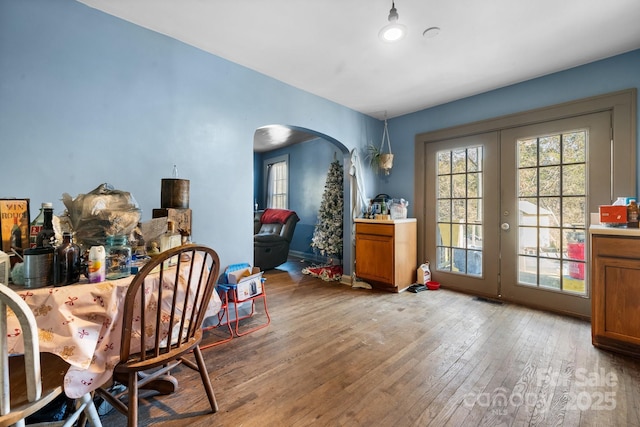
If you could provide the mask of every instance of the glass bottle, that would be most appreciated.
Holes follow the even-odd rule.
[[[40,211],[34,220],[30,223],[29,240],[30,247],[33,248],[37,246],[36,242],[38,233],[40,232],[44,224],[44,208],[53,208],[52,203],[48,202],[43,202],[41,205]]]
[[[42,228],[37,235],[36,240],[36,247],[51,247],[55,246],[55,232],[53,228],[53,207],[43,207],[44,215],[44,220]]]
[[[18,221],[18,217],[14,217],[14,224],[11,230],[10,240],[10,244],[11,248],[16,250],[18,253],[22,253],[22,231]]]
[[[136,248],[133,247],[134,245],[132,244],[132,261],[141,258],[145,258],[147,255],[146,246],[146,242],[143,235],[141,231],[142,227],[140,221],[137,226],[135,235],[137,239],[134,243]]]
[[[633,200],[632,199],[627,207],[627,228],[639,228],[639,209],[636,201]]]
[[[56,285],[63,286],[79,282],[81,268],[80,249],[78,245],[73,242],[72,232],[63,232],[63,243],[56,248]]]
[[[177,247],[181,245],[181,235],[175,231],[175,226],[173,221],[167,221],[167,232],[160,237],[160,252],[163,252],[172,248]],[[177,256],[170,259],[167,265],[171,266],[177,264]]]
[[[131,275],[131,248],[128,244],[126,235],[113,235],[108,237],[107,235],[105,249],[105,267],[106,273],[105,275],[107,280],[112,280],[127,277]]]

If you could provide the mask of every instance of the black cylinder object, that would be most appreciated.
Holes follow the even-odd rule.
[[[190,181],[183,179],[168,178],[166,179],[162,179],[161,188],[161,208],[189,208],[189,189]]]

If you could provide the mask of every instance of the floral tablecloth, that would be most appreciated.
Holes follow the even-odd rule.
[[[111,376],[114,366],[118,363],[122,324],[122,309],[128,286],[134,276],[126,278],[94,284],[82,283],[61,287],[52,287],[33,289],[13,288],[33,310],[39,330],[40,351],[57,354],[71,365],[65,377],[65,392],[69,398],[78,398],[107,382]],[[23,352],[22,339],[18,338],[21,332],[16,317],[10,317],[8,321],[9,349],[10,353],[18,354]],[[205,317],[216,316],[221,308],[221,302],[217,292],[213,292],[211,301]],[[145,280],[154,280],[152,275]]]

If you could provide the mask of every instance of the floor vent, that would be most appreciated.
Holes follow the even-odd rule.
[[[498,300],[490,299],[483,297],[475,297],[472,299],[479,301],[494,304],[498,305],[502,305],[503,303],[503,302]]]

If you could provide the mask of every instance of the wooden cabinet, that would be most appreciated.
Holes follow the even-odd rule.
[[[637,230],[628,230],[633,234],[625,236],[621,229],[621,235],[591,234],[592,266],[591,284],[592,288],[592,342],[594,346],[635,356],[640,356],[640,237]]]
[[[378,220],[356,219],[355,224],[355,273],[358,278],[369,283],[376,288],[396,292],[403,290],[415,282],[415,278],[417,266],[417,255],[416,242],[417,236],[416,219],[388,220]]]

